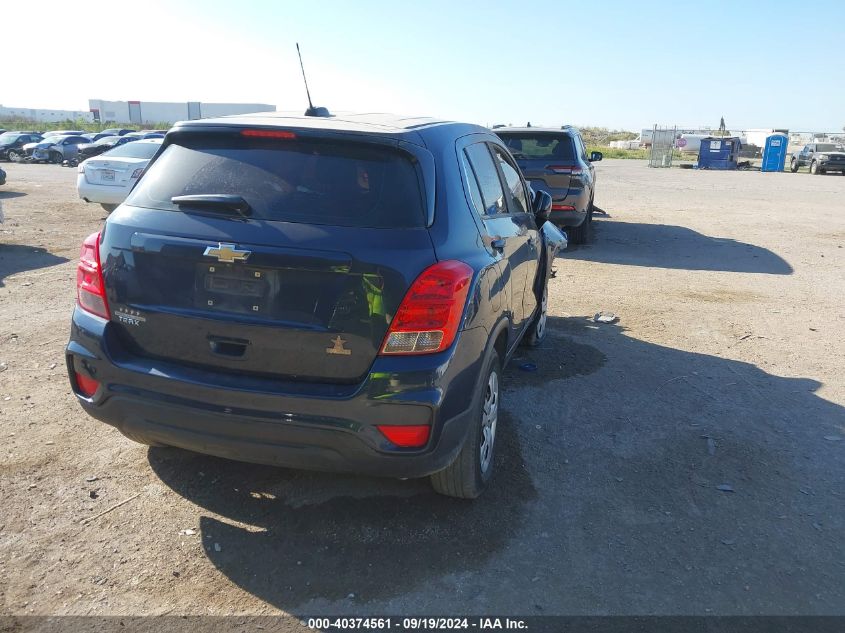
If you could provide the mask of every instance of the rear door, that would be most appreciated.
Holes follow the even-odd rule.
[[[483,236],[486,246],[500,256],[501,273],[509,303],[505,308],[511,312],[514,333],[520,329],[526,318],[523,302],[527,257],[527,235],[517,218],[511,213],[508,204],[509,195],[505,188],[489,144],[485,142],[476,142],[465,147],[461,155],[475,209],[481,219]]]
[[[237,128],[232,132],[176,135],[148,169],[124,205],[108,219],[102,255],[105,281],[119,347],[129,353],[222,372],[337,383],[358,382],[367,372],[379,350],[390,321],[412,281],[436,260],[425,222],[425,195],[415,158],[394,145],[327,138],[312,139],[297,131],[285,137],[244,136]],[[174,204],[174,196],[240,196],[249,207],[246,211],[195,202]]]
[[[495,144],[490,144],[496,161],[505,190],[506,199],[512,223],[516,226],[520,240],[520,248],[522,252],[518,258],[520,268],[515,277],[522,280],[522,319],[529,319],[538,304],[533,289],[537,273],[541,249],[540,239],[535,220],[531,210],[528,193],[518,169],[504,150]]]

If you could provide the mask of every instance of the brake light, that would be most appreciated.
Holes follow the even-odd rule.
[[[579,174],[583,173],[583,169],[577,166],[563,165],[547,165],[546,169],[552,171],[557,174]]]
[[[405,295],[392,321],[381,350],[381,354],[414,354],[435,353],[447,349],[454,341],[460,322],[473,275],[473,269],[463,262],[451,260],[440,262],[429,267],[418,276]]]
[[[130,178],[131,179],[135,179],[140,178],[144,170],[144,168],[139,168],[135,170],[134,170]]]
[[[77,386],[80,393],[86,397],[90,397],[96,393],[100,383],[96,380],[78,372],[74,372]]]
[[[376,425],[380,432],[391,442],[397,446],[405,448],[424,446],[428,441],[430,433],[430,425]]]
[[[78,303],[81,308],[91,313],[106,319],[110,318],[99,254],[100,232],[88,236],[84,241],[81,249],[79,262],[77,270],[77,289]]]
[[[241,135],[248,137],[268,138],[289,139],[295,139],[297,135],[293,132],[288,130],[277,130],[255,129],[245,129],[241,131]]]
[[[556,211],[574,211],[575,207],[570,205],[558,204],[553,203],[551,209],[551,210]]]

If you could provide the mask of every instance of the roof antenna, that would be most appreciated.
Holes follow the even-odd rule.
[[[323,117],[327,117],[331,116],[327,108],[323,107],[314,107],[312,103],[302,60],[299,44],[296,42],[296,47],[299,59],[308,100],[309,106],[305,113],[305,116]]]

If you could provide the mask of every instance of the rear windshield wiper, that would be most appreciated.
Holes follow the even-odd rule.
[[[243,217],[247,217],[251,215],[252,210],[248,202],[242,197],[238,195],[216,194],[199,194],[195,195],[189,195],[175,196],[170,199],[172,203],[180,207],[184,206],[212,210],[229,211],[237,213]]]

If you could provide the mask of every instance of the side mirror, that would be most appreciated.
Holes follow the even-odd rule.
[[[538,227],[549,220],[552,206],[552,200],[551,196],[548,192],[540,190],[534,191],[534,196],[532,202],[532,210],[534,214],[536,223]]]
[[[602,160],[603,156],[602,152],[594,151],[590,153],[590,162],[598,162]]]

